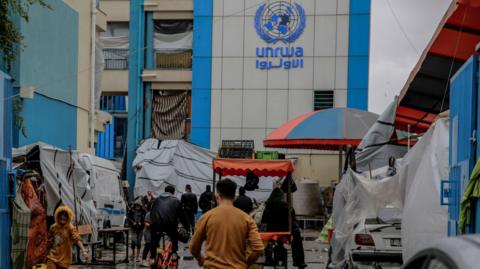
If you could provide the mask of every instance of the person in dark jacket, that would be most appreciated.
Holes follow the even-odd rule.
[[[236,199],[233,204],[234,206],[240,209],[246,213],[249,214],[252,212],[253,208],[253,203],[251,198],[246,195],[246,192],[244,187],[240,187],[239,190],[239,195]]]
[[[185,192],[181,197],[181,201],[183,209],[187,216],[189,223],[192,234],[193,233],[195,224],[195,214],[196,214],[198,210],[198,206],[197,197],[194,193],[192,193],[191,185],[187,184],[185,187]]]
[[[143,232],[144,226],[144,221],[146,212],[145,211],[140,197],[134,201],[134,202],[128,213],[128,217],[129,225],[133,234],[133,238],[131,242],[132,254],[132,261],[140,261],[140,252],[142,241]]]
[[[289,212],[288,205],[284,199],[284,194],[280,188],[275,188],[272,192],[266,203],[266,206],[263,214],[261,223],[266,225],[266,230],[270,232],[284,232],[288,231],[288,224]],[[304,253],[303,244],[299,225],[296,220],[296,216],[292,207],[291,218],[292,216],[292,240],[291,245],[292,251],[293,265],[302,269],[306,267]]]
[[[213,207],[213,193],[211,190],[211,186],[209,185],[207,185],[206,190],[205,192],[201,194],[199,201],[199,206],[202,211],[202,214],[204,214],[208,211]]]
[[[165,192],[154,200],[150,214],[152,224],[151,227],[151,242],[153,249],[156,249],[159,245],[160,240],[164,233],[168,236],[172,243],[172,250],[175,254],[178,249],[178,220],[184,227],[188,227],[188,221],[182,207],[180,200],[174,196],[175,190],[173,186],[169,185],[165,187]],[[154,251],[152,259],[156,259],[156,252]]]

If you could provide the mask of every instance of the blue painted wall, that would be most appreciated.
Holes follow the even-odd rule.
[[[69,145],[76,149],[77,117],[76,111],[77,99],[78,52],[78,13],[60,0],[50,0],[51,10],[37,5],[32,5],[29,10],[29,22],[21,21],[20,26],[21,32],[24,37],[24,46],[15,66],[15,86],[25,85],[34,87],[36,92],[34,99],[25,99],[22,113],[28,137],[18,134],[18,146],[41,141],[66,149]]]
[[[347,93],[347,107],[368,110],[368,85],[369,63],[369,48],[370,26],[370,10],[371,4],[370,0],[350,0],[349,34],[349,45],[348,68]]]
[[[2,100],[0,108],[0,124],[2,128],[0,132],[0,268],[10,268],[10,229],[11,224],[10,207],[8,198],[9,190],[8,171],[9,173],[11,165],[12,129],[12,113],[10,113],[12,106],[12,99],[8,98],[13,94],[10,77],[0,71],[0,99]]]
[[[77,119],[76,107],[56,100],[53,100],[40,94],[35,94],[34,99],[25,99],[23,108],[24,124],[26,128],[27,137],[25,137],[21,134],[19,134],[19,144],[20,146],[40,141],[65,149],[67,149],[70,144],[74,150],[76,147]]]
[[[193,39],[192,86],[192,129],[190,139],[192,143],[205,148],[210,148],[211,94],[211,78],[212,56],[212,44],[213,0],[194,0],[194,35]]]

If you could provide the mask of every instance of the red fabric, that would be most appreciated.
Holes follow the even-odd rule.
[[[474,7],[480,7],[480,0],[459,0],[460,5],[461,4],[468,5]]]
[[[261,232],[259,233],[262,240],[263,241],[267,241],[272,240],[272,239],[276,241],[278,238],[283,237],[290,237],[290,233],[288,232]]]
[[[466,61],[475,51],[475,47],[480,41],[480,35],[477,35],[469,33],[464,33],[454,30],[443,28],[433,44],[430,49],[429,53],[439,56],[458,59],[464,61]]]
[[[215,159],[213,162],[213,167],[215,171],[223,176],[245,176],[250,171],[259,176],[286,176],[290,173],[294,171],[293,165],[290,160],[267,160],[245,159]]]
[[[447,20],[445,24],[429,49],[429,53],[436,55],[466,61],[475,51],[475,46],[480,40],[480,15],[480,0],[460,0],[457,7]]]
[[[36,191],[30,179],[25,179],[22,188],[22,197],[31,211],[31,217],[28,235],[29,239],[27,249],[27,255],[25,268],[31,268],[38,263],[42,263],[47,253],[48,243],[48,233],[46,219],[46,211],[38,198]]]
[[[460,28],[463,24],[463,29],[468,30],[480,30],[480,16],[477,15],[480,13],[480,4],[476,6],[464,5],[460,4],[454,12],[448,19],[445,25],[454,25]],[[480,1],[476,0],[477,3],[480,3]]]
[[[433,114],[419,110],[401,106],[398,106],[396,113],[396,118],[395,122],[396,128],[400,130],[407,131],[408,129],[408,125],[410,125],[410,132],[415,133],[423,133],[427,131],[432,123],[436,120],[437,116]]]
[[[280,140],[264,140],[264,147],[283,148],[292,148],[307,149],[330,150],[338,150],[340,146],[345,146],[347,145],[358,146],[362,140],[358,139],[284,139]]]
[[[318,112],[319,111],[313,111],[308,113],[307,113],[300,116],[284,124],[278,128],[268,135],[267,140],[282,139],[283,139],[287,138],[290,132],[300,123],[312,115]]]

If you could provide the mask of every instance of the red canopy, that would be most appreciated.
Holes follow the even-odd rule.
[[[272,160],[250,159],[215,159],[213,162],[213,167],[214,171],[222,176],[246,176],[247,173],[251,171],[258,176],[286,176],[294,171],[293,163],[289,160]]]
[[[441,21],[432,39],[421,56],[419,61],[411,73],[400,95],[400,103],[397,110],[396,125],[398,129],[405,130],[409,128],[413,132],[422,133],[426,132],[438,114],[449,109],[449,83],[451,78],[469,57],[476,51],[475,47],[480,41],[480,0],[454,0]]]

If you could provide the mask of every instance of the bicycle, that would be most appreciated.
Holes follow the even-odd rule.
[[[177,253],[176,253],[172,251],[173,245],[171,241],[169,240],[167,244],[165,240],[166,235],[164,232],[161,236],[161,239],[163,247],[157,247],[157,256],[155,261],[155,265],[156,265],[158,269],[178,269],[178,261],[179,259]]]

